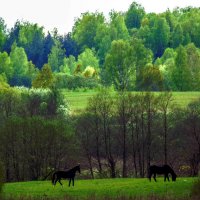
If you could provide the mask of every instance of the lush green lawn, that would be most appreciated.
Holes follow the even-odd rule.
[[[97,93],[96,91],[77,92],[73,92],[64,90],[61,90],[69,104],[72,111],[78,113],[78,112],[83,110],[87,105],[88,101],[88,99]],[[200,92],[173,92],[173,103],[181,107],[186,107],[188,104],[189,103],[200,98]],[[159,94],[159,92],[155,92],[155,94]],[[113,91],[113,95],[114,97],[114,93]]]
[[[83,198],[93,196],[97,197],[100,199],[105,196],[114,197],[118,197],[122,196],[126,197],[135,196],[148,196],[155,195],[162,196],[181,197],[185,197],[189,196],[191,187],[194,181],[194,178],[178,178],[176,182],[164,182],[162,178],[158,178],[158,182],[150,182],[146,178],[142,179],[129,178],[125,179],[107,179],[85,180],[75,180],[75,187],[68,187],[68,181],[61,181],[65,184],[62,188],[58,183],[54,188],[50,181],[39,181],[27,182],[9,183],[5,184],[3,191],[6,198],[11,196],[16,198],[19,197],[35,197],[62,198],[66,196]]]

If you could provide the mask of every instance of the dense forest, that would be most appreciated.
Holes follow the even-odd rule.
[[[72,32],[64,36],[60,35],[56,29],[51,33],[45,33],[43,27],[23,21],[17,21],[14,27],[8,30],[4,21],[0,17],[0,163],[5,181],[15,181],[44,179],[52,170],[69,168],[81,162],[82,177],[86,178],[119,177],[146,177],[151,163],[162,164],[167,163],[174,167],[178,175],[197,175],[200,162],[200,100],[192,102],[183,108],[173,104],[173,93],[164,91],[200,91],[200,9],[189,7],[182,9],[169,10],[160,14],[146,13],[143,7],[134,1],[125,13],[112,11],[108,20],[102,13],[85,13],[75,20]],[[75,90],[81,88],[95,88],[98,92],[89,100],[86,110],[73,114],[63,93],[69,90]],[[158,93],[154,93],[150,91],[163,91]],[[140,91],[134,93],[128,91]]]
[[[101,13],[84,13],[78,18],[75,21],[72,31],[64,36],[60,35],[56,29],[52,32],[46,34],[43,27],[24,21],[17,21],[12,29],[7,29],[4,20],[0,17],[0,79],[2,83],[12,86],[41,87],[48,87],[53,85],[59,88],[64,88],[73,89],[85,87],[86,88],[95,88],[101,85],[108,86],[112,85],[118,90],[151,90],[196,91],[200,90],[200,19],[200,9],[191,7],[181,8],[177,8],[172,11],[168,10],[160,14],[150,13],[146,13],[143,7],[134,1],[126,12],[119,12],[111,11],[108,19]],[[43,76],[49,79],[49,83],[44,83]]]

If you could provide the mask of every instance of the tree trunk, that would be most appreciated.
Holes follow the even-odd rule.
[[[167,158],[167,114],[165,110],[164,113],[164,163],[167,164],[168,163]]]
[[[126,161],[127,163],[126,147],[126,125],[124,121],[123,124],[123,174],[122,172],[123,177],[127,177],[127,166]]]

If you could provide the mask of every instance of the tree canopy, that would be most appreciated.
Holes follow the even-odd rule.
[[[90,80],[86,74],[91,74],[92,68],[98,73],[98,84],[97,79],[92,81],[91,88],[97,85],[114,85],[116,89],[137,90],[147,90],[147,84],[154,83],[155,87],[148,87],[152,90],[188,90],[199,90],[200,76],[199,54],[200,42],[199,36],[200,12],[198,8],[189,7],[183,8],[177,8],[172,11],[168,9],[162,13],[146,13],[145,9],[139,4],[133,1],[126,12],[110,11],[109,16],[105,17],[103,13],[97,12],[89,12],[83,13],[75,20],[72,32],[66,33],[66,35],[60,35],[56,28],[51,32],[45,33],[43,28],[37,24],[17,20],[14,26],[8,31],[4,19],[0,18],[0,75],[6,78],[8,84],[12,86],[22,86],[31,87],[33,80],[44,65],[48,64],[56,77],[55,81],[59,81],[58,87],[69,89],[69,84],[65,84],[66,82],[77,81],[82,84],[72,84],[75,85],[86,85]],[[128,83],[119,87],[125,74],[129,74]],[[147,81],[148,74],[151,78],[151,82]],[[120,65],[123,69],[119,70],[119,63],[124,63]],[[130,55],[125,55],[128,51]],[[83,71],[87,68],[87,73]]]

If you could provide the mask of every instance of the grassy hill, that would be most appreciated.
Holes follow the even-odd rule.
[[[178,178],[176,182],[164,182],[163,178],[159,177],[157,182],[149,182],[147,178],[141,179],[130,178],[124,179],[120,178],[116,179],[107,179],[85,180],[75,180],[75,186],[68,188],[68,181],[61,181],[65,184],[62,188],[59,183],[55,187],[51,185],[51,181],[37,181],[27,182],[9,183],[5,184],[3,192],[5,199],[11,197],[15,197],[14,199],[25,197],[29,199],[32,198],[43,199],[44,197],[49,199],[54,198],[62,199],[67,197],[72,198],[74,197],[80,199],[88,198],[89,199],[101,199],[105,197],[113,198],[128,197],[138,197],[155,196],[164,197],[168,196],[174,199],[183,197],[187,199],[189,196],[191,187],[194,181],[194,178]]]
[[[88,101],[88,99],[97,93],[96,91],[77,92],[62,90],[62,94],[66,97],[65,98],[69,103],[71,109],[75,112],[79,112],[86,108]],[[173,92],[173,100],[174,104],[176,104],[181,107],[186,107],[188,104],[189,103],[200,98],[200,92]],[[159,94],[159,92],[155,92],[155,94]],[[113,93],[113,97],[115,95],[114,91]]]

